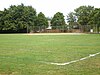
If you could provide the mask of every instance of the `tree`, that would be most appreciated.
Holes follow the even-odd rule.
[[[48,20],[42,12],[41,12],[37,15],[35,23],[34,32],[39,32],[44,31],[45,27],[49,26],[48,25]]]
[[[70,25],[74,25],[76,21],[77,18],[76,17],[74,13],[72,12],[70,12],[67,16],[67,21],[69,24]]]
[[[60,26],[65,25],[65,22],[63,13],[59,12],[57,12],[54,16],[51,21],[52,26]]]
[[[27,27],[31,28],[32,27],[33,28],[36,24],[37,16],[36,15],[36,11],[33,7],[32,9],[32,6],[25,6],[24,14],[23,14],[22,18],[25,23],[24,24],[26,25],[26,29]],[[23,18],[23,16],[24,16],[24,17]]]
[[[48,21],[44,14],[41,12],[40,12],[37,17],[37,26],[48,26]]]
[[[88,25],[89,20],[90,20],[89,16],[92,12],[94,9],[94,7],[92,6],[80,6],[79,8],[75,9],[75,15],[76,15],[78,19],[78,23],[81,25]]]
[[[90,19],[91,17],[90,23],[91,23],[97,27],[97,31],[99,34],[100,22],[100,8],[95,8],[95,9],[91,14]]]
[[[27,27],[30,26],[34,26],[36,19],[36,11],[33,7],[32,9],[32,6],[24,6],[24,4],[20,4],[22,5],[14,6],[16,5],[11,5],[10,8],[6,9],[4,9],[3,14],[0,20],[2,20],[2,24],[3,26],[2,30],[7,31],[24,32],[23,31],[27,32],[26,31]]]
[[[3,16],[2,14],[0,21],[1,19],[2,29],[2,30],[6,30],[5,31],[13,29],[12,27],[14,26],[10,25],[11,18],[11,14],[8,13],[10,12],[6,9],[4,9],[3,14]]]
[[[3,11],[0,11],[0,32],[2,30],[3,26],[3,20],[2,19],[3,15]]]

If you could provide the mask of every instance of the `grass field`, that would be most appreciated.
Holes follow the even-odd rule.
[[[79,59],[85,57],[90,55],[88,54],[94,54],[98,52],[100,52],[100,34],[91,34],[73,35],[24,35],[18,34],[14,35],[4,34],[0,34],[0,75],[100,75],[100,54],[96,55],[95,57],[91,57],[91,58],[73,63],[66,65],[61,66],[50,64],[49,64],[50,62],[57,63],[62,63],[71,61]]]

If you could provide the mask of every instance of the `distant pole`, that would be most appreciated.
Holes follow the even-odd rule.
[[[98,33],[97,28],[97,23],[96,26],[96,33]]]
[[[28,32],[28,24],[27,26],[27,34]]]

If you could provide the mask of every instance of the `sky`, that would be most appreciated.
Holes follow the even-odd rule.
[[[75,11],[73,10],[79,7],[79,6],[86,5],[86,6],[90,5],[95,7],[96,8],[100,8],[100,0],[0,0],[0,10],[3,10],[5,8],[9,8],[9,6],[14,5],[20,5],[22,3],[26,6],[31,6],[36,9],[37,13],[42,12],[44,13],[46,17],[53,17],[56,12],[60,12],[64,14],[65,17],[68,13]]]

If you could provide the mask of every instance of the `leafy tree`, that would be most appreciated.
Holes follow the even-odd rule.
[[[89,16],[92,12],[94,9],[94,7],[92,6],[80,6],[79,8],[75,9],[75,15],[76,15],[78,19],[78,23],[82,25],[88,25],[89,20],[90,20]]]
[[[24,24],[25,24],[26,28],[28,26],[28,27],[34,27],[36,25],[36,20],[37,20],[36,11],[34,8],[32,8],[32,6],[27,6],[25,7],[24,13],[22,17],[24,21]],[[23,17],[24,16],[24,17]]]
[[[3,16],[2,14],[0,21],[1,19],[2,29],[3,30],[10,30],[13,26],[10,25],[11,17],[11,15],[10,15],[8,10],[6,9],[4,9],[3,14]]]
[[[39,32],[44,31],[44,28],[48,26],[48,20],[42,12],[41,12],[37,15],[35,23],[34,32]]]
[[[36,19],[36,10],[30,6],[24,6],[24,4],[20,4],[22,5],[14,6],[16,5],[11,5],[10,8],[6,9],[4,9],[3,14],[0,20],[2,20],[2,24],[3,26],[2,30],[11,31],[21,32],[25,30],[26,32],[27,26],[34,26]]]
[[[3,11],[0,11],[0,32],[2,30],[3,26],[3,20],[2,19],[3,15]]]
[[[54,16],[51,21],[52,26],[60,26],[65,25],[65,22],[63,13],[59,12],[57,12]]]
[[[69,24],[70,25],[74,25],[76,21],[77,18],[76,17],[74,13],[72,12],[70,12],[67,16],[67,21]]]
[[[48,21],[44,14],[41,12],[40,12],[37,17],[37,26],[48,26]]]
[[[91,24],[96,26],[97,27],[97,31],[99,34],[100,22],[100,8],[95,8],[95,9],[91,14],[90,16],[91,20],[89,21]]]

